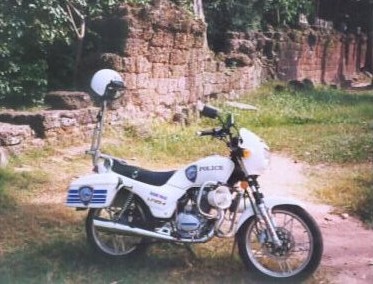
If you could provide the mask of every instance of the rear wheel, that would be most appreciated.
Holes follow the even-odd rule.
[[[123,207],[117,205],[115,206],[104,208],[90,209],[86,221],[86,232],[88,241],[95,251],[105,256],[112,258],[125,258],[137,254],[146,252],[146,238],[140,236],[126,235],[96,227],[93,222],[96,219],[112,221],[127,225],[139,227],[145,227],[148,220],[146,211],[141,204],[134,199],[123,213],[121,213]]]
[[[322,238],[320,230],[313,218],[303,209],[297,206],[283,205],[272,208],[272,214],[275,221],[277,234],[282,244],[280,247],[275,246],[270,237],[264,223],[254,216],[248,219],[241,227],[237,235],[239,254],[249,271],[256,276],[277,281],[299,281],[303,280],[312,274],[317,268],[321,260],[323,248]]]

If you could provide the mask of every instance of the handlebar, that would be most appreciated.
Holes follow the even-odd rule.
[[[207,130],[202,130],[197,132],[197,135],[200,136],[209,136],[221,138],[226,136],[227,135],[227,131],[225,129],[221,128],[213,128],[215,129]]]
[[[232,134],[231,129],[234,128],[237,132],[238,130],[235,125],[234,116],[232,113],[228,113],[224,119],[219,109],[216,108],[211,106],[200,103],[197,107],[200,111],[201,116],[207,117],[213,119],[218,119],[221,125],[221,127],[212,129],[213,130],[206,130],[198,131],[197,134],[199,136],[211,136],[215,138],[223,139],[229,136],[229,140],[232,139]]]

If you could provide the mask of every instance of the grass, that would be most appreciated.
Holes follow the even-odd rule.
[[[313,179],[316,183],[312,184],[317,196],[320,200],[324,200],[336,206],[341,213],[349,212],[360,217],[368,226],[373,227],[373,183],[372,168],[371,164],[349,164],[340,166],[338,169],[332,168],[322,167],[320,171],[313,173]]]
[[[64,206],[66,187],[73,177],[90,169],[90,159],[81,155],[69,155],[64,149],[55,147],[32,151],[13,159],[10,166],[0,171],[0,283],[172,283],[176,281],[183,283],[248,283],[247,275],[237,255],[230,259],[232,240],[218,239],[208,244],[194,246],[197,258],[191,256],[185,248],[163,244],[155,245],[145,259],[132,259],[128,262],[113,263],[95,257],[86,245],[83,225],[86,212],[76,212]],[[242,98],[242,102],[253,104],[259,108],[258,112],[245,112],[225,106],[222,102],[213,102],[227,112],[233,111],[236,115],[237,124],[250,129],[257,133],[267,141],[273,151],[285,153],[298,160],[307,162],[317,166],[312,179],[316,194],[324,201],[337,205],[341,209],[356,214],[368,222],[373,222],[373,185],[372,171],[373,139],[371,126],[373,119],[373,93],[349,94],[338,90],[320,89],[298,92],[286,90],[278,92],[271,86],[265,86],[256,92]],[[217,121],[201,120],[193,122],[188,127],[156,123],[149,128],[145,135],[128,126],[124,129],[106,128],[104,151],[113,155],[133,160],[143,166],[157,169],[174,168],[213,153],[227,154],[224,143],[195,135],[196,131],[217,126]],[[315,275],[311,283],[318,283],[323,271]]]
[[[364,162],[372,161],[373,149],[373,132],[369,125],[373,120],[373,94],[365,94],[359,95],[346,93],[336,90],[321,89],[299,92],[292,92],[288,91],[276,92],[269,90],[264,94],[255,95],[246,99],[259,107],[259,112],[250,116],[239,112],[241,122],[262,135],[275,150],[284,151],[304,161],[315,163],[331,163]]]

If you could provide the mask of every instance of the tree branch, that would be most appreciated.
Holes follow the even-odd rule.
[[[68,19],[72,26],[77,36],[80,40],[84,38],[85,34],[85,17],[71,2],[67,2],[66,6],[68,13]],[[80,20],[80,28],[77,27],[77,24],[73,14],[73,11]]]

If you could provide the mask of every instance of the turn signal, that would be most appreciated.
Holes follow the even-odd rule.
[[[242,152],[242,157],[244,158],[248,158],[252,155],[251,154],[250,150],[246,149],[243,149]]]
[[[240,187],[243,189],[247,189],[249,187],[249,183],[246,181],[241,181],[240,183]]]

